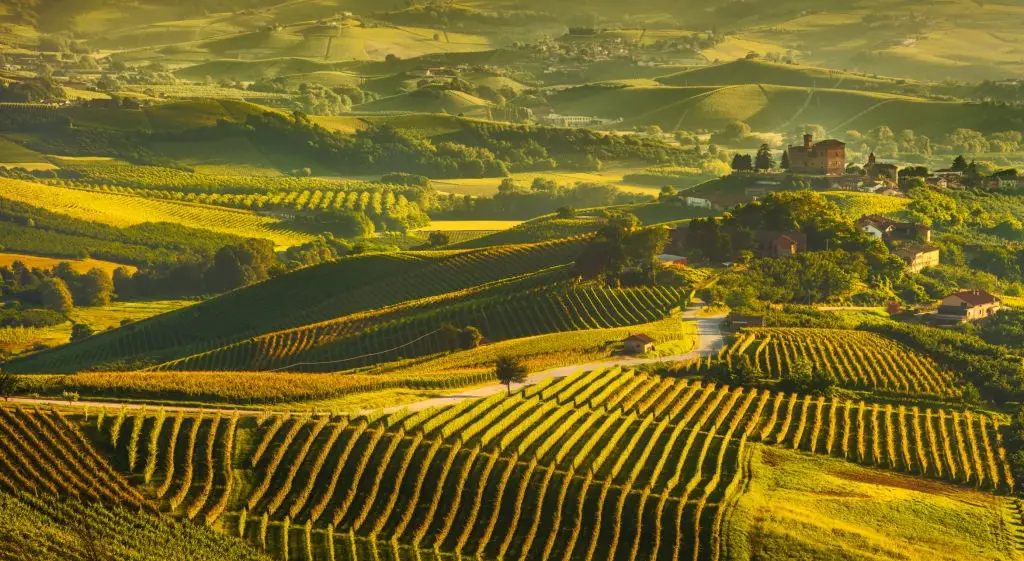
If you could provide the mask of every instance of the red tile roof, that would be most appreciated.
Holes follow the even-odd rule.
[[[980,306],[995,303],[998,299],[991,294],[984,291],[974,289],[976,290],[970,290],[960,291],[954,295],[972,306]]]
[[[635,334],[637,335],[632,335],[627,338],[626,341],[634,342],[638,342],[646,344],[649,343],[654,343],[655,341],[654,339],[644,334]]]

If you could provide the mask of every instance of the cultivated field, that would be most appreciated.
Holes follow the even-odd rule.
[[[313,237],[280,227],[280,221],[246,211],[225,209],[201,204],[150,199],[124,194],[106,193],[47,185],[24,181],[0,178],[0,196],[77,218],[120,227],[125,227],[148,222],[170,222],[190,227],[246,237],[270,239],[281,248],[304,243]]]
[[[502,393],[446,408],[400,411],[387,416],[269,415],[93,409],[84,417],[1,409],[3,434],[26,434],[21,425],[57,426],[59,448],[36,452],[40,465],[55,465],[72,452],[66,441],[82,443],[77,430],[95,441],[114,467],[160,510],[219,528],[279,557],[293,554],[327,560],[340,551],[392,541],[404,560],[414,549],[521,559],[591,559],[599,551],[614,559],[728,559],[740,544],[731,538],[754,497],[747,498],[750,485],[772,485],[760,464],[775,448],[795,450],[916,476],[1005,493],[1014,487],[995,417],[968,412],[795,395],[642,374],[615,368],[550,380],[507,397]],[[1,455],[0,472],[6,480],[58,486],[58,482],[6,455]],[[116,492],[137,501],[119,476],[111,474],[95,492]],[[62,479],[60,493],[89,488],[80,476]],[[75,461],[106,462],[88,454]],[[929,489],[922,478],[915,488]],[[876,477],[896,481],[883,472]]]
[[[832,374],[843,386],[882,392],[943,397],[959,396],[952,373],[944,371],[931,359],[875,334],[861,331],[793,328],[767,328],[763,329],[748,329],[742,332],[731,347],[723,351],[725,357],[732,361],[745,357],[757,364],[768,377],[775,378],[790,370],[795,360],[803,360]]]

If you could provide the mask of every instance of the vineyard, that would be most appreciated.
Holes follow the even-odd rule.
[[[528,245],[508,246],[461,252],[444,252],[439,254],[399,253],[380,255],[359,255],[305,269],[243,289],[181,311],[167,314],[95,336],[78,343],[10,362],[7,367],[18,372],[71,372],[85,370],[125,370],[127,359],[132,367],[151,366],[226,346],[268,333],[336,319],[349,315],[458,291],[572,262],[584,239],[567,239]]]
[[[940,397],[953,397],[958,395],[953,374],[942,370],[934,361],[881,336],[863,331],[799,328],[745,329],[724,353],[731,361],[743,355],[755,362],[769,378],[778,378],[781,372],[788,372],[795,360],[805,360],[830,373],[845,387],[898,394],[926,395]]]
[[[130,192],[137,190],[160,191],[200,194],[206,193],[263,194],[285,192],[334,192],[365,191],[388,186],[360,181],[330,179],[319,177],[265,177],[246,175],[216,175],[155,166],[136,166],[124,164],[104,164],[72,165],[83,177],[80,181],[93,187],[111,189],[115,187],[127,188]],[[388,189],[411,194],[415,192],[415,187],[392,187]]]
[[[365,214],[381,229],[403,229],[420,227],[429,223],[429,219],[417,203],[410,202],[403,192],[379,187],[367,190],[301,190],[243,194],[219,192],[205,192],[201,193],[101,185],[90,190],[95,192],[196,204],[234,208],[244,210],[267,212],[275,211],[282,215],[300,212],[319,212],[323,213],[360,212]]]
[[[552,379],[507,397],[502,393],[449,407],[352,417],[333,415],[269,415],[107,410],[73,418],[159,510],[216,527],[282,559],[356,559],[365,548],[385,550],[426,550],[472,557],[515,559],[720,559],[725,508],[740,491],[750,442],[839,458],[867,466],[999,492],[1009,492],[1016,486],[1006,460],[997,418],[986,414],[789,394],[636,373],[615,368]]]
[[[188,227],[247,237],[269,239],[282,248],[309,242],[312,236],[284,229],[279,220],[244,211],[184,202],[157,200],[123,194],[107,193],[52,186],[0,177],[0,197],[41,207],[47,210],[80,219],[118,227],[126,227],[148,222],[169,222]]]
[[[351,316],[304,327],[270,334],[158,366],[155,368],[191,371],[220,370],[259,370],[332,371],[449,351],[452,347],[438,327],[446,323],[475,326],[490,340],[505,340],[547,333],[638,325],[663,318],[679,305],[685,293],[682,289],[661,287],[616,288],[562,286],[548,275],[532,275],[508,287],[499,286],[493,295],[468,293],[410,302],[395,309]],[[541,288],[522,291],[522,284],[550,284]]]

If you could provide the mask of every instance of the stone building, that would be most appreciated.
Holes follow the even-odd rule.
[[[796,146],[790,145],[787,149],[789,164],[789,171],[796,174],[840,176],[844,174],[846,169],[846,144],[836,139],[830,139],[814,143],[812,134],[805,134],[803,146]]]

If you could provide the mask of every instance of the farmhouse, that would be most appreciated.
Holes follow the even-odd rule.
[[[626,353],[633,354],[640,354],[652,351],[654,347],[655,340],[644,334],[636,334],[630,336],[623,341],[623,349]]]
[[[686,206],[693,208],[705,208],[709,209],[712,208],[712,203],[710,200],[703,198],[691,197],[687,196],[684,199]]]
[[[561,115],[554,113],[549,114],[538,118],[539,123],[543,125],[568,128],[583,128],[591,126],[597,126],[621,122],[621,118],[617,120],[602,119],[597,117],[576,115]]]
[[[990,317],[1002,308],[1002,303],[998,298],[987,292],[975,289],[976,290],[965,290],[949,296],[942,300],[934,317],[935,321],[939,323],[953,324],[977,321]]]
[[[807,249],[807,236],[800,232],[786,232],[760,231],[755,234],[755,239],[757,243],[759,255],[763,257],[781,257],[792,256],[799,252]]]
[[[917,273],[928,267],[934,267],[940,265],[940,250],[932,246],[910,243],[895,249],[892,253],[907,263],[907,269],[912,272]]]
[[[844,175],[846,168],[846,144],[836,139],[828,139],[814,144],[812,134],[805,134],[803,145],[799,146],[790,145],[787,150],[791,173],[811,175],[829,175],[833,176]]]
[[[878,215],[866,215],[857,220],[857,225],[864,233],[887,242],[899,240],[908,240],[926,242],[931,242],[931,228],[923,225],[905,222],[900,222]]]

